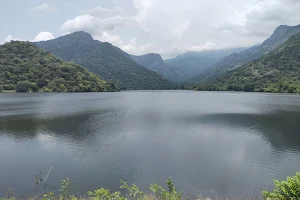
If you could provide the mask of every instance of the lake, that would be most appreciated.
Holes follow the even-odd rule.
[[[190,196],[221,194],[226,195],[245,195],[259,197],[263,189],[273,189],[273,179],[284,179],[300,170],[300,96],[279,94],[177,91],[130,91],[117,93],[33,94],[0,94],[0,196],[4,196],[6,190],[11,187],[17,196],[26,197],[34,195],[36,188],[33,183],[34,178],[42,169],[44,176],[52,165],[53,167],[47,181],[49,189],[60,186],[60,180],[70,177],[73,191],[81,193],[103,187],[116,191],[120,185],[120,179],[136,184],[145,190],[151,183],[164,184],[166,179],[171,176],[176,186]]]

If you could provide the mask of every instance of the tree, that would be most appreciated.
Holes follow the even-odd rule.
[[[18,92],[28,92],[29,90],[30,88],[31,90],[31,83],[28,81],[21,81],[17,82],[15,90]]]

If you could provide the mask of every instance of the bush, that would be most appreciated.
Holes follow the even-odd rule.
[[[86,194],[88,194],[89,198],[78,198],[74,195],[70,194],[71,185],[71,181],[68,179],[62,181],[61,186],[59,190],[60,194],[56,197],[54,192],[49,192],[51,193],[44,194],[42,200],[78,200],[82,199],[97,200],[151,200],[149,199],[156,200],[183,200],[182,193],[178,193],[175,187],[171,178],[167,179],[168,190],[165,190],[162,186],[154,184],[149,187],[152,193],[146,194],[138,188],[135,184],[130,185],[129,186],[127,182],[121,181],[121,189],[125,189],[127,191],[124,195],[119,191],[114,192],[112,193],[107,189],[102,188],[94,191],[90,191]]]
[[[40,88],[42,88],[48,85],[48,82],[45,80],[39,79],[37,82],[37,86]]]
[[[287,177],[287,180],[285,181],[281,181],[275,180],[274,183],[276,187],[277,188],[273,190],[273,192],[264,191],[263,194],[263,198],[265,199],[269,199],[288,200],[295,200],[300,199],[300,174],[298,171],[295,176],[291,177]]]
[[[17,92],[28,92],[31,87],[31,83],[28,81],[21,81],[17,82],[15,89]]]
[[[0,92],[2,92],[3,88],[3,86],[0,86]]]
[[[39,90],[39,89],[36,83],[32,83],[31,82],[30,87],[33,93],[34,92],[38,92]]]

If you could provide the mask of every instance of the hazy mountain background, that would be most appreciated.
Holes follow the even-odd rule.
[[[151,53],[149,54],[138,56],[130,55],[130,56],[134,61],[143,66],[153,71],[174,82],[180,83],[188,79],[188,77],[180,68],[172,67],[172,68],[164,62],[160,54]]]
[[[224,58],[215,64],[210,68],[194,77],[187,82],[192,83],[197,83],[206,82],[211,80],[229,71],[236,69],[244,64],[252,61],[259,58],[264,55],[272,51],[280,45],[284,43],[292,36],[300,32],[300,25],[296,26],[290,26],[282,25],[275,29],[275,30],[271,36],[260,45],[252,47],[241,52],[232,54]]]
[[[265,54],[260,58],[243,66],[225,74],[215,80],[203,85],[198,85],[197,90],[225,90],[246,91],[250,92],[254,91],[259,92],[273,92],[296,93],[300,93],[300,32],[295,35],[290,37],[283,45],[279,45],[275,50]],[[275,43],[279,43],[274,39],[274,43],[270,43],[273,48]]]
[[[247,48],[231,48],[233,49],[215,50],[207,51],[191,52],[187,52],[178,56],[174,58],[165,60],[165,63],[170,66],[171,69],[177,69],[181,70],[185,75],[186,73],[187,78],[191,78],[200,73],[211,67],[211,66],[219,61],[225,57],[233,53],[237,53]]]

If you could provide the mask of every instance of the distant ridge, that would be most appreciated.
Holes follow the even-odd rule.
[[[176,57],[171,59],[165,60],[165,63],[172,68],[176,68],[180,70],[187,76],[186,80],[187,80],[204,71],[208,69],[213,65],[223,58],[233,53],[237,53],[245,49],[246,48],[231,48],[233,49],[214,50],[194,52],[187,52]]]
[[[252,47],[243,51],[239,53],[236,53],[226,57],[218,62],[207,70],[194,77],[187,82],[192,83],[196,83],[207,82],[227,72],[235,69],[242,66],[244,64],[252,61],[259,58],[264,55],[274,50],[280,45],[284,43],[292,36],[300,32],[300,25],[294,26],[281,25],[275,29],[272,35],[265,41],[261,45]]]
[[[122,89],[132,90],[151,89],[171,89],[176,87],[176,85],[170,81],[164,78],[156,73],[141,66],[128,57],[126,52],[106,42],[101,42],[93,39],[91,35],[85,32],[81,31],[59,37],[59,38],[47,41],[34,43],[39,47],[50,52],[66,61],[70,61],[80,65],[97,74],[104,79],[114,81]]]
[[[263,55],[263,56],[256,60],[243,65],[243,66],[227,73],[214,80],[204,84],[199,85],[196,89],[199,90],[226,90],[253,92],[266,92],[289,93],[300,93],[300,33],[298,33],[290,37],[284,44],[280,45],[272,51]]]
[[[181,82],[185,81],[187,78],[183,71],[178,68],[172,68],[167,65],[162,59],[160,54],[150,53],[148,54],[139,56],[131,55],[130,56],[134,61],[143,66],[151,70],[156,72],[166,78],[174,82],[180,83]]]

